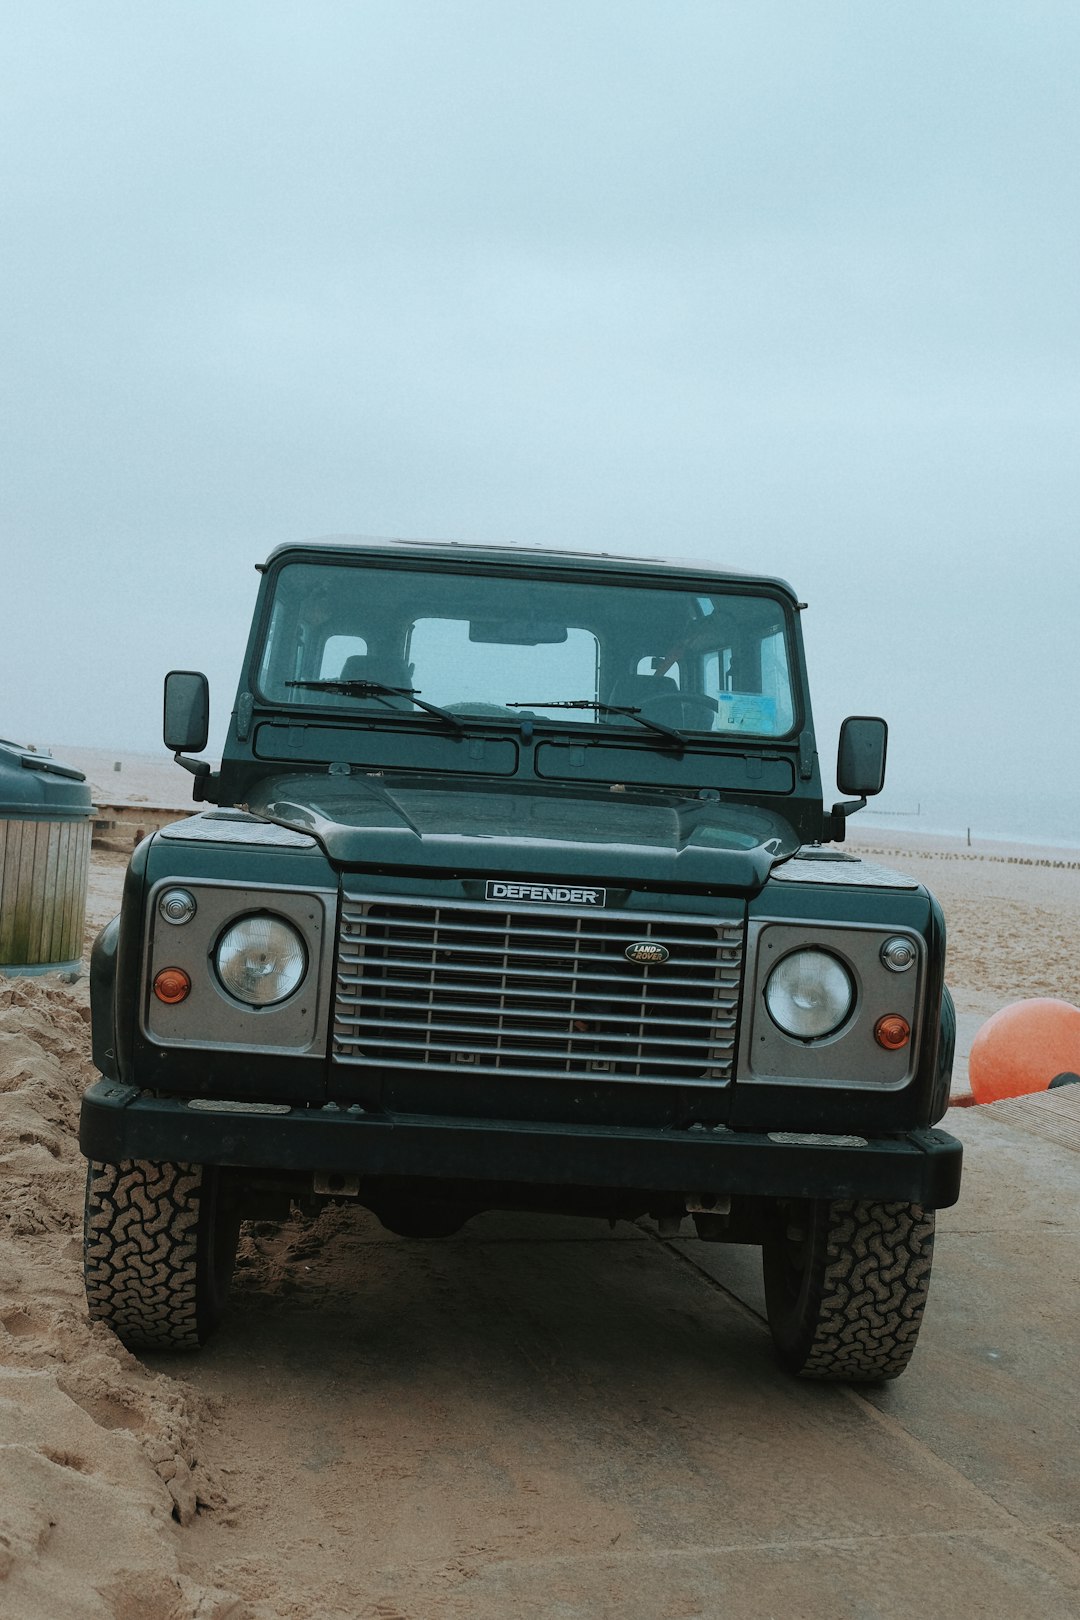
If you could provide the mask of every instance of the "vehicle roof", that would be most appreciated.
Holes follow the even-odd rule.
[[[795,591],[785,580],[772,576],[754,574],[722,567],[697,559],[656,558],[628,553],[592,552],[542,546],[456,540],[412,539],[343,534],[317,537],[278,545],[259,568],[261,572],[283,555],[315,551],[340,554],[344,559],[361,551],[374,557],[407,555],[442,560],[465,560],[511,562],[518,560],[543,567],[581,566],[601,572],[637,572],[663,577],[688,575],[742,585],[763,585],[777,589],[796,601]]]

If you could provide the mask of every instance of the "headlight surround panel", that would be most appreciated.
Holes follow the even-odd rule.
[[[143,956],[142,1029],[154,1044],[303,1055],[324,1050],[330,997],[337,892],[253,884],[243,885],[184,877],[183,886],[196,899],[196,912],[182,928],[163,920],[157,903],[163,891],[176,887],[175,880],[162,880],[150,892]],[[260,1000],[259,974],[253,962],[231,979],[221,968],[222,948],[238,930],[241,945],[246,932],[258,946],[258,934],[266,934],[265,944],[296,942],[290,973],[273,979],[274,962],[270,960],[261,988],[267,999]],[[161,1003],[151,991],[155,973],[168,966],[181,967],[191,978],[192,990],[182,1003],[171,1006]]]
[[[920,934],[906,927],[756,920],[750,924],[737,1083],[794,1084],[834,1089],[897,1090],[910,1083],[916,1072],[921,1035],[927,948]],[[806,1034],[793,1033],[798,1016],[788,1018],[789,1028],[781,1027],[788,1007],[781,992],[786,964],[791,983],[799,984],[798,967],[814,966],[814,959],[801,956],[811,952],[837,967],[833,980],[833,1016],[827,1016],[829,996],[824,994],[815,1027],[811,1008],[807,1010]],[[886,1051],[873,1039],[876,1020],[887,1014],[900,1014],[908,1020],[912,1033],[910,1042],[900,1051]],[[916,953],[915,970],[899,974],[888,969],[880,955],[883,942],[899,937],[909,938]],[[842,1010],[842,983],[850,985],[850,1005]]]

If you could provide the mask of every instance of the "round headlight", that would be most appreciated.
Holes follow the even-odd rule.
[[[297,930],[280,918],[264,915],[249,915],[232,924],[219,940],[213,959],[221,984],[230,995],[251,1006],[266,1007],[283,1001],[295,991],[306,971],[306,953],[303,940]]]
[[[833,1033],[848,1017],[854,1002],[854,986],[848,971],[837,958],[819,949],[808,948],[792,952],[780,961],[770,975],[765,988],[765,1002],[770,1015],[779,1028],[790,1036],[804,1040],[817,1039]]]

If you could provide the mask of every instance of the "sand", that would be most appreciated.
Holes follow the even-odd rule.
[[[136,1620],[145,1615],[167,1620],[239,1620],[258,1611],[183,1574],[177,1536],[198,1512],[222,1508],[227,1498],[219,1476],[202,1462],[201,1431],[213,1415],[192,1391],[135,1360],[106,1328],[87,1322],[81,1282],[81,1221],[85,1165],[76,1137],[80,1093],[94,1076],[89,1053],[89,1002],[86,976],[74,984],[46,975],[0,980],[0,1614],[15,1620]],[[116,910],[125,860],[95,855],[88,907],[87,941]]]
[[[1053,996],[1075,1001],[1080,991],[1077,981],[1076,942],[1080,920],[1080,851],[975,841],[970,848],[962,839],[867,834],[853,829],[850,840],[851,851],[878,856],[915,875],[933,891],[943,905],[947,927],[947,979],[960,1007],[993,1001],[996,1007],[1030,996]]]
[[[269,1620],[273,1616],[312,1620],[363,1613],[399,1620],[407,1611],[379,1601],[360,1610],[334,1584],[324,1562],[317,1515],[275,1498],[267,1460],[282,1438],[261,1409],[256,1361],[251,1408],[240,1410],[213,1395],[214,1375],[192,1379],[179,1358],[136,1360],[102,1327],[87,1323],[81,1287],[80,1226],[84,1166],[75,1140],[79,1095],[90,1079],[88,984],[46,977],[0,981],[0,1613],[8,1620]],[[1078,1000],[1074,944],[1080,919],[1080,860],[1075,853],[879,835],[852,829],[852,845],[914,872],[939,894],[949,923],[949,980],[968,1030],[1008,1001],[1039,994]],[[331,1287],[325,1245],[335,1243],[338,1269],[366,1242],[379,1288],[394,1288],[399,1247],[351,1210],[287,1227],[249,1229],[242,1243],[237,1295],[269,1308],[299,1288]],[[406,1497],[436,1407],[399,1412],[383,1405],[361,1439],[368,1512],[388,1492]],[[319,1475],[341,1459],[339,1440],[351,1418],[330,1407],[294,1410],[297,1443],[309,1445],[312,1498],[339,1528],[350,1522],[357,1483],[349,1471],[328,1499]],[[533,1535],[555,1547],[574,1540],[587,1506],[570,1501],[529,1530],[528,1495],[509,1510],[507,1545]],[[124,860],[96,852],[90,889],[87,941],[118,907]],[[443,1502],[427,1499],[423,1511],[454,1523],[467,1541],[469,1513],[458,1497],[452,1458],[447,1458]],[[181,774],[166,762],[137,778],[152,794],[162,772]],[[444,1579],[458,1591],[468,1579],[467,1561]],[[606,1515],[602,1534],[619,1539],[621,1518]],[[320,1352],[311,1342],[293,1347],[297,1361]],[[407,1620],[439,1609],[408,1609]],[[445,1388],[430,1399],[452,1401]]]

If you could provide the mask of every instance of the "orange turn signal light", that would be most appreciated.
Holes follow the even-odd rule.
[[[156,997],[165,1004],[176,1004],[183,1001],[191,991],[191,979],[184,970],[174,967],[168,967],[158,972],[153,982],[153,990]]]
[[[909,1022],[902,1015],[885,1015],[877,1021],[874,1027],[874,1036],[879,1045],[889,1051],[900,1050],[908,1044],[911,1032]]]

